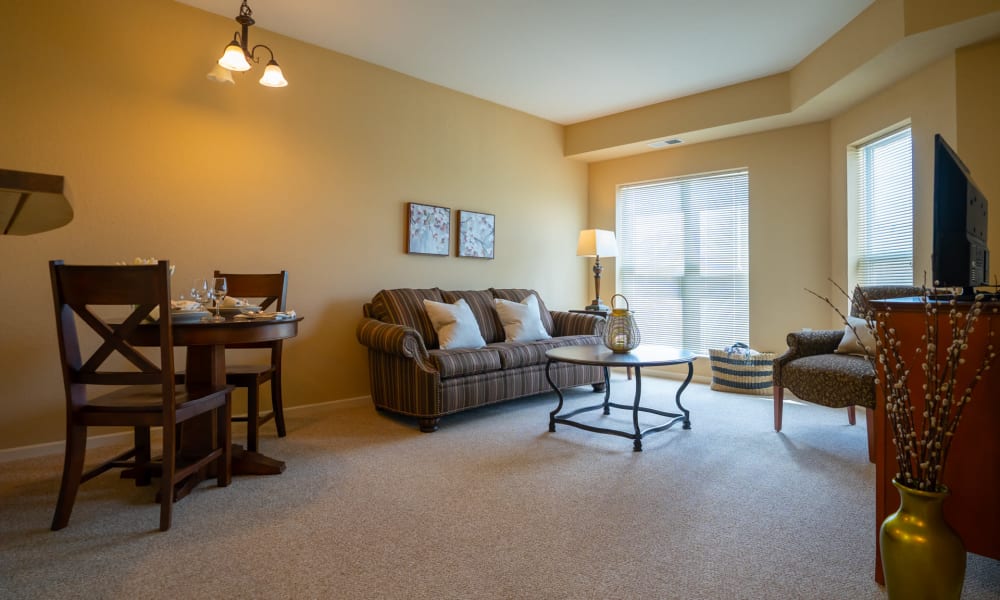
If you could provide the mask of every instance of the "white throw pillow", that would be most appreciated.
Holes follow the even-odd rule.
[[[533,294],[529,294],[521,303],[500,299],[494,299],[496,309],[504,329],[507,342],[524,342],[541,340],[550,338],[541,321],[537,297]]]
[[[485,341],[480,332],[478,324],[469,306],[463,298],[452,304],[443,303],[425,299],[423,301],[427,313],[438,336],[441,349],[476,348],[481,348],[485,346]]]
[[[849,316],[842,340],[835,352],[839,353],[864,355],[867,347],[869,355],[875,357],[876,346],[876,342],[874,337],[865,320],[857,317]],[[858,335],[855,335],[855,329]]]

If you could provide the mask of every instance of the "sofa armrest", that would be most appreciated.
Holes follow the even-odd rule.
[[[788,346],[786,351],[774,359],[773,368],[773,377],[775,386],[781,386],[781,369],[785,364],[802,357],[834,353],[844,336],[844,330],[814,330],[806,331],[790,332],[785,339]]]
[[[372,350],[413,359],[421,370],[431,373],[436,373],[437,369],[430,362],[428,353],[423,340],[419,333],[414,328],[382,322],[372,318],[364,317],[357,326],[356,335],[359,342]]]
[[[550,311],[554,322],[554,337],[577,335],[600,335],[604,332],[605,317],[598,315],[593,315],[577,313],[573,313],[565,311]]]

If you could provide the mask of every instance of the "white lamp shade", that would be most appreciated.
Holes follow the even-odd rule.
[[[215,64],[210,72],[207,74],[207,78],[213,81],[224,83],[234,84],[235,82],[232,75],[232,72],[224,68],[220,64]]]
[[[217,63],[226,69],[233,71],[248,71],[251,67],[242,48],[233,41],[225,49],[224,54]]]
[[[263,74],[259,81],[260,84],[269,87],[284,87],[288,85],[288,83],[285,79],[279,65],[272,59],[266,66]]]
[[[595,229],[581,230],[578,242],[577,256],[598,257],[613,257],[617,256],[617,244],[614,232],[605,230]]]

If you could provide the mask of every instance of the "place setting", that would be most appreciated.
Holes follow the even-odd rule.
[[[225,277],[195,279],[190,288],[190,301],[177,301],[178,310],[172,313],[175,322],[194,322],[217,323],[229,320],[279,320],[294,319],[296,315],[295,311],[263,311],[261,306],[242,298],[238,298],[228,295],[228,285]]]

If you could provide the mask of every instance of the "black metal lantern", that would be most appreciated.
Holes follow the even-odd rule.
[[[628,300],[620,294],[615,294],[611,299],[611,313],[607,320],[604,336],[604,344],[615,353],[628,353],[640,344],[640,333],[634,318],[633,313],[628,310]],[[615,308],[615,299],[620,297],[625,303],[625,308]]]

